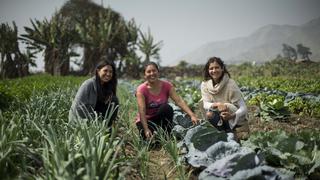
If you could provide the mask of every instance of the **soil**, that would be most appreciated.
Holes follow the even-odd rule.
[[[289,118],[285,121],[271,121],[269,122],[261,121],[259,117],[257,117],[254,115],[257,109],[257,107],[251,106],[248,111],[249,113],[249,123],[250,131],[251,133],[264,131],[263,132],[275,130],[283,130],[288,133],[293,133],[308,129],[316,131],[320,131],[320,120],[315,118],[301,116],[293,114],[291,114]]]

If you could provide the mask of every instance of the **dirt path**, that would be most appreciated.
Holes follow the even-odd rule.
[[[163,148],[158,148],[160,149],[155,149],[150,151],[150,161],[151,159],[150,166],[150,179],[155,180],[171,179],[175,179],[176,175],[176,171],[173,163],[170,158],[170,157],[165,151]]]

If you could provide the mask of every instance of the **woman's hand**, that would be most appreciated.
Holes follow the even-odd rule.
[[[185,102],[176,92],[174,87],[173,86],[170,90],[169,95],[172,100],[185,112],[189,115],[193,124],[197,124],[198,120],[198,119],[188,106]]]
[[[192,124],[194,125],[198,123],[198,118],[194,115],[192,115],[191,118]]]
[[[220,112],[224,112],[228,110],[226,105],[224,103],[216,102],[218,103],[213,103],[212,106],[213,108],[217,108]]]
[[[226,111],[222,112],[221,111],[220,115],[224,121],[227,121],[235,118],[236,114],[235,116],[235,113],[231,113]]]
[[[152,137],[152,133],[149,128],[148,128],[144,130],[144,134],[147,139],[150,139]]]

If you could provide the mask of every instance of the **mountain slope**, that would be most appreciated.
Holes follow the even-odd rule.
[[[318,18],[300,26],[284,25],[267,25],[257,30],[249,36],[223,41],[209,43],[202,46],[190,53],[185,55],[181,59],[193,64],[204,64],[208,58],[208,57],[215,56],[221,57],[226,63],[239,63],[247,61],[255,61],[259,63],[274,59],[278,54],[282,54],[282,44],[284,43],[296,48],[297,44],[301,43],[305,46],[310,48],[312,53],[310,57],[312,61],[320,61],[320,18]]]

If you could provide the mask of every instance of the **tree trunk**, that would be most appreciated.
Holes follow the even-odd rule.
[[[4,79],[5,78],[4,69],[5,71],[4,66],[4,62],[5,58],[3,57],[5,57],[3,53],[0,53],[1,58],[0,61],[0,74],[1,78],[0,79]]]
[[[14,78],[18,76],[15,66],[15,65],[14,61],[13,61],[10,53],[8,53],[4,56],[6,57],[4,63],[4,74],[3,74],[5,78]]]
[[[68,57],[62,62],[61,69],[61,75],[65,76],[69,74],[70,64],[70,59]]]
[[[63,75],[62,76],[68,75],[70,66],[70,60],[68,55],[67,54],[67,50],[65,49],[61,49],[56,51],[56,55],[57,59],[56,58],[57,65],[56,63],[57,69],[57,73],[58,71],[59,75]]]
[[[45,72],[49,74],[54,75],[54,68],[53,70],[54,64],[54,60],[53,62],[54,56],[52,48],[48,48],[48,46],[45,50],[44,54],[45,53],[44,61],[45,63]]]
[[[86,47],[84,49],[84,60],[82,70],[82,75],[87,75],[94,72],[96,64],[97,64],[100,58],[100,54],[98,48],[94,48]]]

